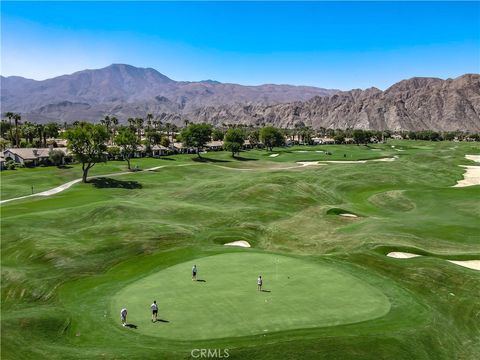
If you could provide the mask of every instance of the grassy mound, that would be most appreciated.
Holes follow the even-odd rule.
[[[201,347],[231,349],[231,358],[250,359],[309,358],[314,359],[477,359],[480,352],[479,302],[480,280],[477,272],[426,255],[407,262],[386,257],[384,252],[418,250],[450,259],[476,258],[479,252],[479,187],[451,188],[463,175],[466,154],[480,154],[479,144],[467,143],[396,141],[375,146],[377,152],[363,146],[324,146],[275,149],[281,156],[270,158],[267,151],[245,151],[241,156],[256,161],[237,161],[224,151],[203,155],[215,161],[194,162],[191,155],[171,156],[173,160],[157,159],[134,159],[142,169],[168,165],[155,171],[131,173],[98,183],[78,184],[51,197],[32,198],[1,204],[1,327],[2,359],[124,359],[189,359],[191,349]],[[3,198],[30,194],[32,181],[39,192],[81,176],[77,165],[67,169],[42,168],[0,172]],[[217,303],[233,302],[235,324],[217,324],[227,333],[224,338],[209,325],[209,339],[189,340],[189,330],[177,327],[188,320],[198,326],[199,320],[185,302],[196,299],[202,307],[211,302],[212,313],[219,311]],[[378,291],[387,298],[391,309],[382,316],[367,315],[369,309],[382,309],[352,303],[335,325],[323,314],[353,297],[350,291],[367,284],[364,293],[376,304]],[[235,253],[262,255],[258,263],[252,259],[247,266],[236,263],[235,267],[254,272],[253,279],[246,273],[232,285],[221,266],[211,263],[214,275],[209,274],[210,263],[201,263]],[[299,281],[293,291],[286,291],[263,266],[274,252],[288,258]],[[398,156],[397,161],[295,169],[296,160],[353,160]],[[264,333],[242,302],[256,310],[252,299],[272,298],[277,310],[262,321],[273,321]],[[124,161],[96,165],[92,174],[104,176],[126,168]],[[160,305],[160,315],[171,323],[149,324],[149,306],[154,296]],[[136,329],[119,327],[118,306],[127,306]],[[266,293],[250,298],[251,287],[259,273],[265,276]],[[155,293],[145,294],[143,287],[124,296],[117,297],[150,277]],[[194,261],[207,282],[191,283],[189,272]],[[361,214],[361,222],[327,214],[327,209],[340,209],[333,212]],[[247,240],[255,249],[228,248],[223,242]],[[165,274],[170,274],[184,291],[173,294]],[[144,330],[160,331],[173,328],[171,335],[146,334]],[[416,205],[410,210],[402,203],[405,196]],[[366,315],[363,322],[353,318],[356,312]],[[309,316],[297,311],[297,300]],[[222,296],[215,298],[208,290],[212,288]],[[277,293],[289,301],[282,305]],[[241,323],[244,316],[252,328]],[[241,290],[232,295],[227,293],[231,289]],[[167,295],[181,300],[178,305]],[[137,296],[136,304],[126,302]],[[188,291],[199,291],[189,298]],[[399,153],[392,146],[406,150]],[[361,293],[354,297],[365,300]],[[241,279],[250,279],[242,286]]]
[[[386,210],[395,211],[402,211],[404,212],[414,210],[415,206],[414,202],[407,197],[402,190],[392,190],[390,191],[382,192],[371,196],[368,201],[376,206]]]

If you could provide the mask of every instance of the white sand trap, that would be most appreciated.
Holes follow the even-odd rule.
[[[302,166],[316,166],[327,165],[325,164],[324,164],[319,161],[307,161],[303,162],[298,162],[296,163]]]
[[[465,155],[465,158],[469,160],[476,161],[474,162],[479,162],[480,164],[480,155]]]
[[[395,157],[384,158],[376,159],[370,161],[381,162],[390,162],[394,161],[398,159],[398,156],[393,156]]]
[[[448,260],[448,261],[457,265],[472,269],[476,270],[480,270],[480,260],[470,260],[462,261]]]
[[[320,165],[324,165],[328,163],[339,164],[362,164],[366,163],[370,161],[379,162],[389,162],[394,161],[398,159],[398,155],[390,158],[384,158],[368,160],[345,160],[341,161],[341,160],[337,161],[331,160],[309,161],[301,162],[297,162],[297,164],[301,164],[303,166]]]
[[[477,185],[480,185],[480,166],[461,166],[467,170],[464,174],[464,179],[458,181],[456,185],[452,186],[455,187],[465,187]]]
[[[417,257],[421,256],[421,255],[405,252],[391,252],[386,255],[389,257],[397,258],[401,259],[405,259]]]
[[[346,217],[357,218],[358,216],[354,214],[346,213],[343,213],[339,214],[339,216]]]
[[[343,161],[323,161],[321,162],[329,163],[346,164],[352,164],[363,163],[367,163],[367,160],[356,160],[358,161],[352,160],[347,160]]]
[[[302,150],[300,151],[293,151],[296,153],[308,153],[309,151]]]
[[[270,157],[275,157],[279,156],[279,154],[271,154]]]
[[[235,246],[249,248],[251,247],[249,243],[246,241],[240,240],[242,241],[236,241],[223,244],[226,246]]]
[[[465,187],[469,186],[480,185],[480,166],[471,166],[459,165],[467,170],[464,174],[464,179],[457,181],[457,184],[452,187]],[[480,155],[465,155],[465,158],[476,162],[480,162]]]
[[[463,261],[453,260],[447,260],[448,262],[464,267],[475,270],[480,270],[480,260],[467,260]],[[387,256],[399,259],[406,259],[423,256],[417,254],[405,252],[391,252],[387,254]]]

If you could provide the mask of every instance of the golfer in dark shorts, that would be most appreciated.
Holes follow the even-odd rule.
[[[197,268],[195,264],[192,268],[192,281],[196,280],[194,281],[196,281],[197,277],[196,279],[197,273]]]
[[[152,322],[156,322],[157,321],[158,307],[155,300],[154,302],[153,300],[152,306],[151,304],[152,316]]]

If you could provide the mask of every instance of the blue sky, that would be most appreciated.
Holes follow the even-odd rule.
[[[455,77],[465,73],[480,72],[480,2],[369,2],[211,2],[178,3],[153,2],[2,2],[1,15],[1,74],[5,76],[18,75],[35,79],[44,79],[88,68],[99,68],[114,63],[125,63],[141,67],[151,67],[176,80],[202,80],[207,79],[244,84],[283,83],[343,89],[377,87],[384,89],[400,80],[414,76]]]

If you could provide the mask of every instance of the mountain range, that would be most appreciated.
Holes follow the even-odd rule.
[[[420,130],[427,129],[441,131],[453,130],[480,131],[480,74],[467,74],[454,79],[416,78],[400,81],[384,91],[374,88],[343,91],[306,86],[274,85],[245,86],[208,80],[196,82],[175,81],[151,68],[139,68],[122,64],[114,64],[105,68],[93,70],[86,70],[41,81],[32,80],[16,76],[0,77],[2,111],[20,112],[24,119],[37,122],[86,120],[97,121],[108,115],[114,115],[123,123],[129,117],[143,117],[149,112],[160,120],[172,122],[180,125],[187,119],[193,122],[206,122],[215,124],[234,123],[259,125],[270,124],[283,127],[291,127],[300,124],[314,127],[405,130]]]

